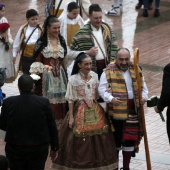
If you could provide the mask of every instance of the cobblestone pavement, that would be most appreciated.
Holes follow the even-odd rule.
[[[140,52],[140,64],[143,68],[145,79],[149,89],[149,97],[153,95],[159,95],[161,91],[162,75],[162,70],[165,65],[169,62],[170,58],[170,35],[169,31],[170,19],[170,0],[162,0],[160,9],[161,15],[159,18],[154,18],[153,15],[154,10],[149,10],[149,18],[142,18],[142,10],[136,11],[135,6],[138,0],[124,0],[123,5],[123,11],[121,15],[117,17],[112,17],[103,15],[103,19],[112,27],[116,35],[119,46],[123,46],[129,48],[133,59],[133,52],[135,48],[139,48]],[[152,170],[170,170],[170,148],[166,132],[166,126],[165,122],[162,122],[158,114],[154,113],[153,108],[147,108],[146,105],[144,109],[145,111],[146,127],[147,131],[150,154]],[[1,0],[2,3],[5,3],[6,7],[6,16],[8,19],[11,26],[11,31],[14,38],[20,25],[25,24],[25,11],[30,8],[34,8],[39,11],[40,19],[40,23],[42,23],[45,17],[44,10],[46,0]],[[132,158],[131,165],[131,170],[146,170],[145,149],[143,139],[140,145],[140,149],[138,153],[135,158]],[[17,85],[17,80],[11,84],[7,84],[3,87],[3,91],[9,96],[18,94]],[[92,3],[99,3],[103,10],[110,10],[112,1],[108,0],[103,1],[101,0],[91,0]],[[4,136],[4,132],[0,131],[0,153],[4,155],[4,144],[3,140]],[[46,165],[46,170],[50,168],[51,161],[48,158]],[[120,168],[122,164],[122,156],[120,156]],[[165,110],[163,113],[166,119]]]

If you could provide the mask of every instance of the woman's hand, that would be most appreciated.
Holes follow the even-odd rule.
[[[74,118],[73,117],[69,117],[69,128],[71,128],[72,130],[74,122]]]
[[[105,91],[105,92],[112,93],[112,89],[111,88],[107,88]]]
[[[52,66],[48,65],[44,65],[44,69],[48,70],[46,71],[51,71],[52,70]]]

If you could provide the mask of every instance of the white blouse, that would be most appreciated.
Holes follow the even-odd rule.
[[[72,103],[76,101],[80,101],[83,100],[85,101],[87,105],[91,105],[92,102],[97,98],[98,98],[98,94],[97,90],[98,86],[98,76],[95,72],[91,71],[90,70],[90,75],[92,76],[90,80],[89,81],[85,81],[81,79],[81,77],[79,73],[74,75],[69,78],[69,83],[68,81],[66,96],[65,95],[66,100],[70,103]]]

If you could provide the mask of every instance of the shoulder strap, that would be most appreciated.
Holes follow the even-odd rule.
[[[23,54],[23,53],[28,42],[32,35],[39,26],[38,24],[33,31],[32,31],[24,45],[22,51],[22,56]]]

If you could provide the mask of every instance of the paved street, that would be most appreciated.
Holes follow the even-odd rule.
[[[149,10],[149,18],[142,18],[142,10],[136,11],[135,6],[138,1],[136,0],[124,0],[123,5],[123,12],[120,16],[116,17],[108,17],[103,14],[103,18],[113,29],[116,35],[118,44],[120,47],[124,47],[129,48],[133,59],[133,53],[135,48],[139,48],[140,52],[140,65],[142,66],[146,82],[148,86],[149,92],[149,98],[153,95],[160,95],[161,90],[162,76],[162,70],[165,65],[170,62],[170,0],[162,0],[160,9],[161,15],[159,18],[154,18],[153,15],[154,10]],[[150,154],[152,170],[170,170],[170,148],[166,132],[166,123],[161,121],[160,116],[154,112],[153,108],[147,108],[146,105],[144,109],[145,111],[146,127],[147,131]],[[6,16],[11,26],[11,31],[14,39],[18,29],[21,25],[25,23],[25,14],[26,10],[30,8],[34,8],[38,10],[40,18],[40,23],[43,23],[45,16],[44,12],[44,8],[46,0],[2,0],[0,1],[6,5]],[[146,164],[145,153],[145,149],[143,139],[140,145],[140,149],[138,153],[135,158],[132,158],[131,165],[131,170],[147,170]],[[18,94],[17,85],[17,80],[13,84],[4,84],[3,91],[9,96]],[[104,11],[110,9],[112,4],[112,0],[91,0],[92,3],[99,3]],[[4,155],[4,147],[5,145],[3,141],[4,137],[4,132],[0,131],[0,153]],[[46,170],[50,169],[50,160],[48,159],[46,166]],[[166,119],[165,109],[163,113]],[[122,157],[119,158],[122,160]]]

